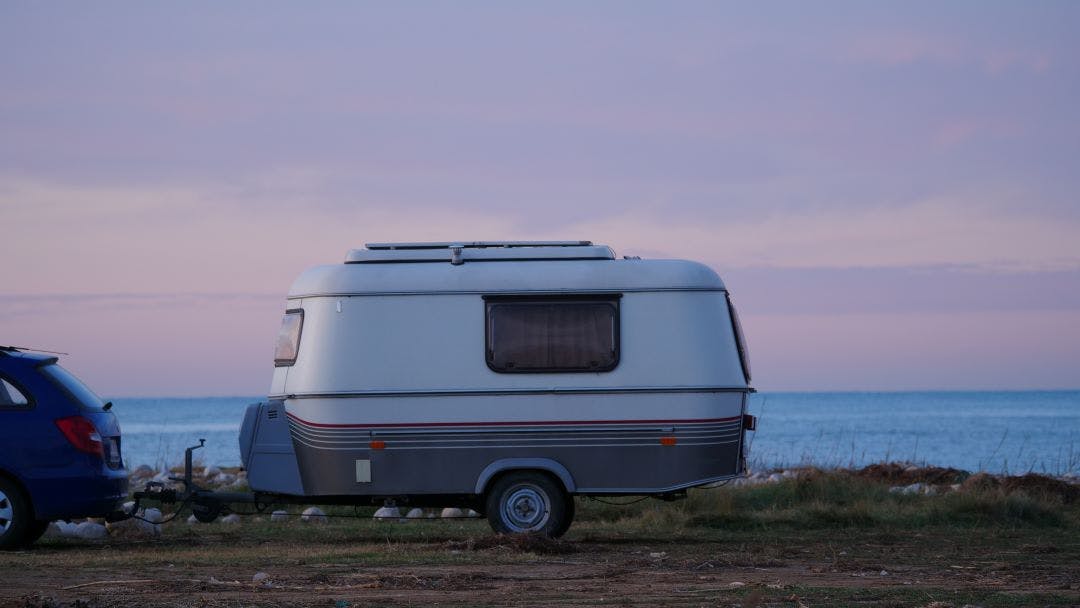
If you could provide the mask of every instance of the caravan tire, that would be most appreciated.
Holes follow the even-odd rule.
[[[510,473],[500,478],[491,486],[486,499],[486,515],[493,530],[499,533],[510,534],[537,533],[553,538],[561,537],[570,526],[574,513],[573,500],[555,480],[543,473],[530,471]]]

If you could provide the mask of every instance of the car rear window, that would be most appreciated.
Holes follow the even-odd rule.
[[[85,409],[96,411],[104,411],[104,401],[75,376],[67,370],[54,363],[41,367],[41,372],[53,381],[64,390]]]
[[[30,402],[27,396],[13,384],[0,376],[0,408],[24,408],[29,407]]]

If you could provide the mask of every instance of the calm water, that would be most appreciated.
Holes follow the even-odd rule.
[[[759,393],[752,398],[751,412],[759,417],[758,431],[751,435],[751,463],[756,469],[811,463],[823,466],[857,466],[884,460],[902,460],[972,470],[1019,473],[1031,470],[1055,474],[1080,473],[1080,391],[1042,391],[1034,392]],[[205,437],[208,446],[195,453],[205,464],[239,465],[237,436],[245,405],[261,400],[257,397],[232,398],[122,398],[113,400],[123,431],[125,459],[129,466],[180,464],[184,448]]]

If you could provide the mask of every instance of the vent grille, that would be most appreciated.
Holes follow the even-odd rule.
[[[276,409],[268,409],[267,412],[267,418],[271,420],[276,419],[278,416],[278,410]]]

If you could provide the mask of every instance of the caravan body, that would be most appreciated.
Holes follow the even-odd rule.
[[[376,243],[349,253],[344,264],[315,267],[304,272],[290,288],[269,401],[250,408],[241,432],[241,449],[253,491],[364,503],[392,500],[422,504],[454,502],[484,510],[493,483],[510,472],[528,471],[547,478],[567,495],[671,495],[687,488],[739,476],[743,471],[749,369],[739,326],[725,286],[714,271],[699,263],[677,260],[616,259],[610,248],[585,242]]]

